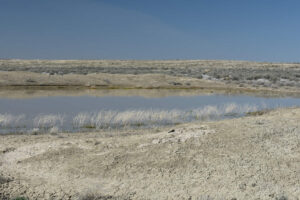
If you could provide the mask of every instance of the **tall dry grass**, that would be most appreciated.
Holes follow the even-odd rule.
[[[57,126],[59,127],[63,126],[64,120],[64,116],[59,114],[55,115],[56,114],[49,114],[47,115],[39,115],[34,118],[33,121],[34,126],[38,128],[49,128]]]
[[[241,115],[248,112],[255,111],[259,108],[256,107],[258,106],[248,105],[227,104],[222,106],[207,106],[191,110],[180,110],[176,109],[170,110],[160,110],[156,109],[140,110],[114,111],[109,110],[89,113],[86,112],[77,114],[73,119],[73,125],[76,127],[82,127],[89,126],[98,128],[111,127],[115,127],[137,125],[152,125],[150,124],[161,125],[174,124],[186,122],[196,120],[203,120],[218,119],[230,114]]]
[[[20,126],[20,122],[24,119],[25,119],[25,114],[15,115],[10,114],[6,113],[2,114],[0,112],[0,127],[5,127],[16,126]]]

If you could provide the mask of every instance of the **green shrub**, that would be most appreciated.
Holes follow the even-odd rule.
[[[24,197],[17,197],[13,199],[11,200],[30,200],[28,198]]]

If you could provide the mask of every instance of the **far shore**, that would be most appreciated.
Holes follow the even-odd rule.
[[[300,63],[264,63],[241,61],[215,61],[201,60],[145,61],[79,60],[75,61],[69,60],[0,60],[0,91],[11,90],[53,90],[86,91],[112,89],[118,90],[121,89],[162,89],[166,90],[171,89],[187,89],[209,91],[215,91],[233,93],[263,93],[271,95],[300,95]]]

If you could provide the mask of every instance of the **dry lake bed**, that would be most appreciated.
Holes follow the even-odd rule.
[[[300,63],[262,63],[239,61],[128,61],[106,60],[66,61],[28,60],[0,60],[0,199],[64,199],[90,200],[95,199],[197,199],[201,200],[238,199],[269,199],[280,200],[300,198]]]

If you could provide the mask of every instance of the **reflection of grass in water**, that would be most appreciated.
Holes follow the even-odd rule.
[[[120,112],[116,111],[101,111],[97,113],[80,113],[73,118],[73,123],[75,127],[81,127],[87,124],[92,125],[98,128],[112,127],[125,126],[141,126],[145,124],[158,123],[158,124],[169,123],[173,123],[179,120],[181,112],[176,110],[169,111],[155,110],[131,110],[127,111]]]
[[[33,122],[35,127],[44,128],[50,128],[56,126],[63,126],[64,118],[62,115],[58,114],[59,115],[50,114],[48,115],[40,115],[34,118]]]
[[[197,120],[203,120],[218,119],[224,117],[232,117],[239,116],[243,113],[257,110],[256,106],[244,105],[240,106],[235,104],[230,104],[222,106],[207,106],[205,107],[187,111],[183,110],[157,110],[153,109],[147,110],[129,110],[120,112],[116,111],[100,111],[97,113],[80,113],[73,118],[73,123],[74,127],[83,127],[87,125],[97,128],[101,128],[129,126],[138,126],[136,127],[147,125],[171,125]]]
[[[20,122],[25,118],[25,115],[23,114],[19,115],[15,115],[4,113],[5,114],[0,114],[0,127],[11,127],[20,126]]]
[[[32,132],[51,132],[59,132],[59,130],[70,131],[78,131],[81,129],[96,129],[136,127],[151,127],[181,124],[182,123],[199,120],[211,120],[220,119],[224,117],[237,117],[247,113],[257,111],[257,107],[246,104],[245,105],[227,104],[226,105],[214,106],[209,105],[204,107],[191,110],[180,110],[176,109],[170,110],[148,109],[118,111],[108,110],[90,113],[86,112],[80,113],[74,116],[69,116],[70,121],[65,121],[65,116],[58,114],[39,115],[31,119],[26,119],[24,115],[18,115],[14,116],[9,114],[0,114],[0,127],[9,126],[7,131],[18,130],[25,132],[30,132],[28,130],[32,130]],[[21,130],[24,126],[27,130],[28,131]],[[22,125],[26,122],[26,125]],[[69,126],[69,129],[65,128]]]

